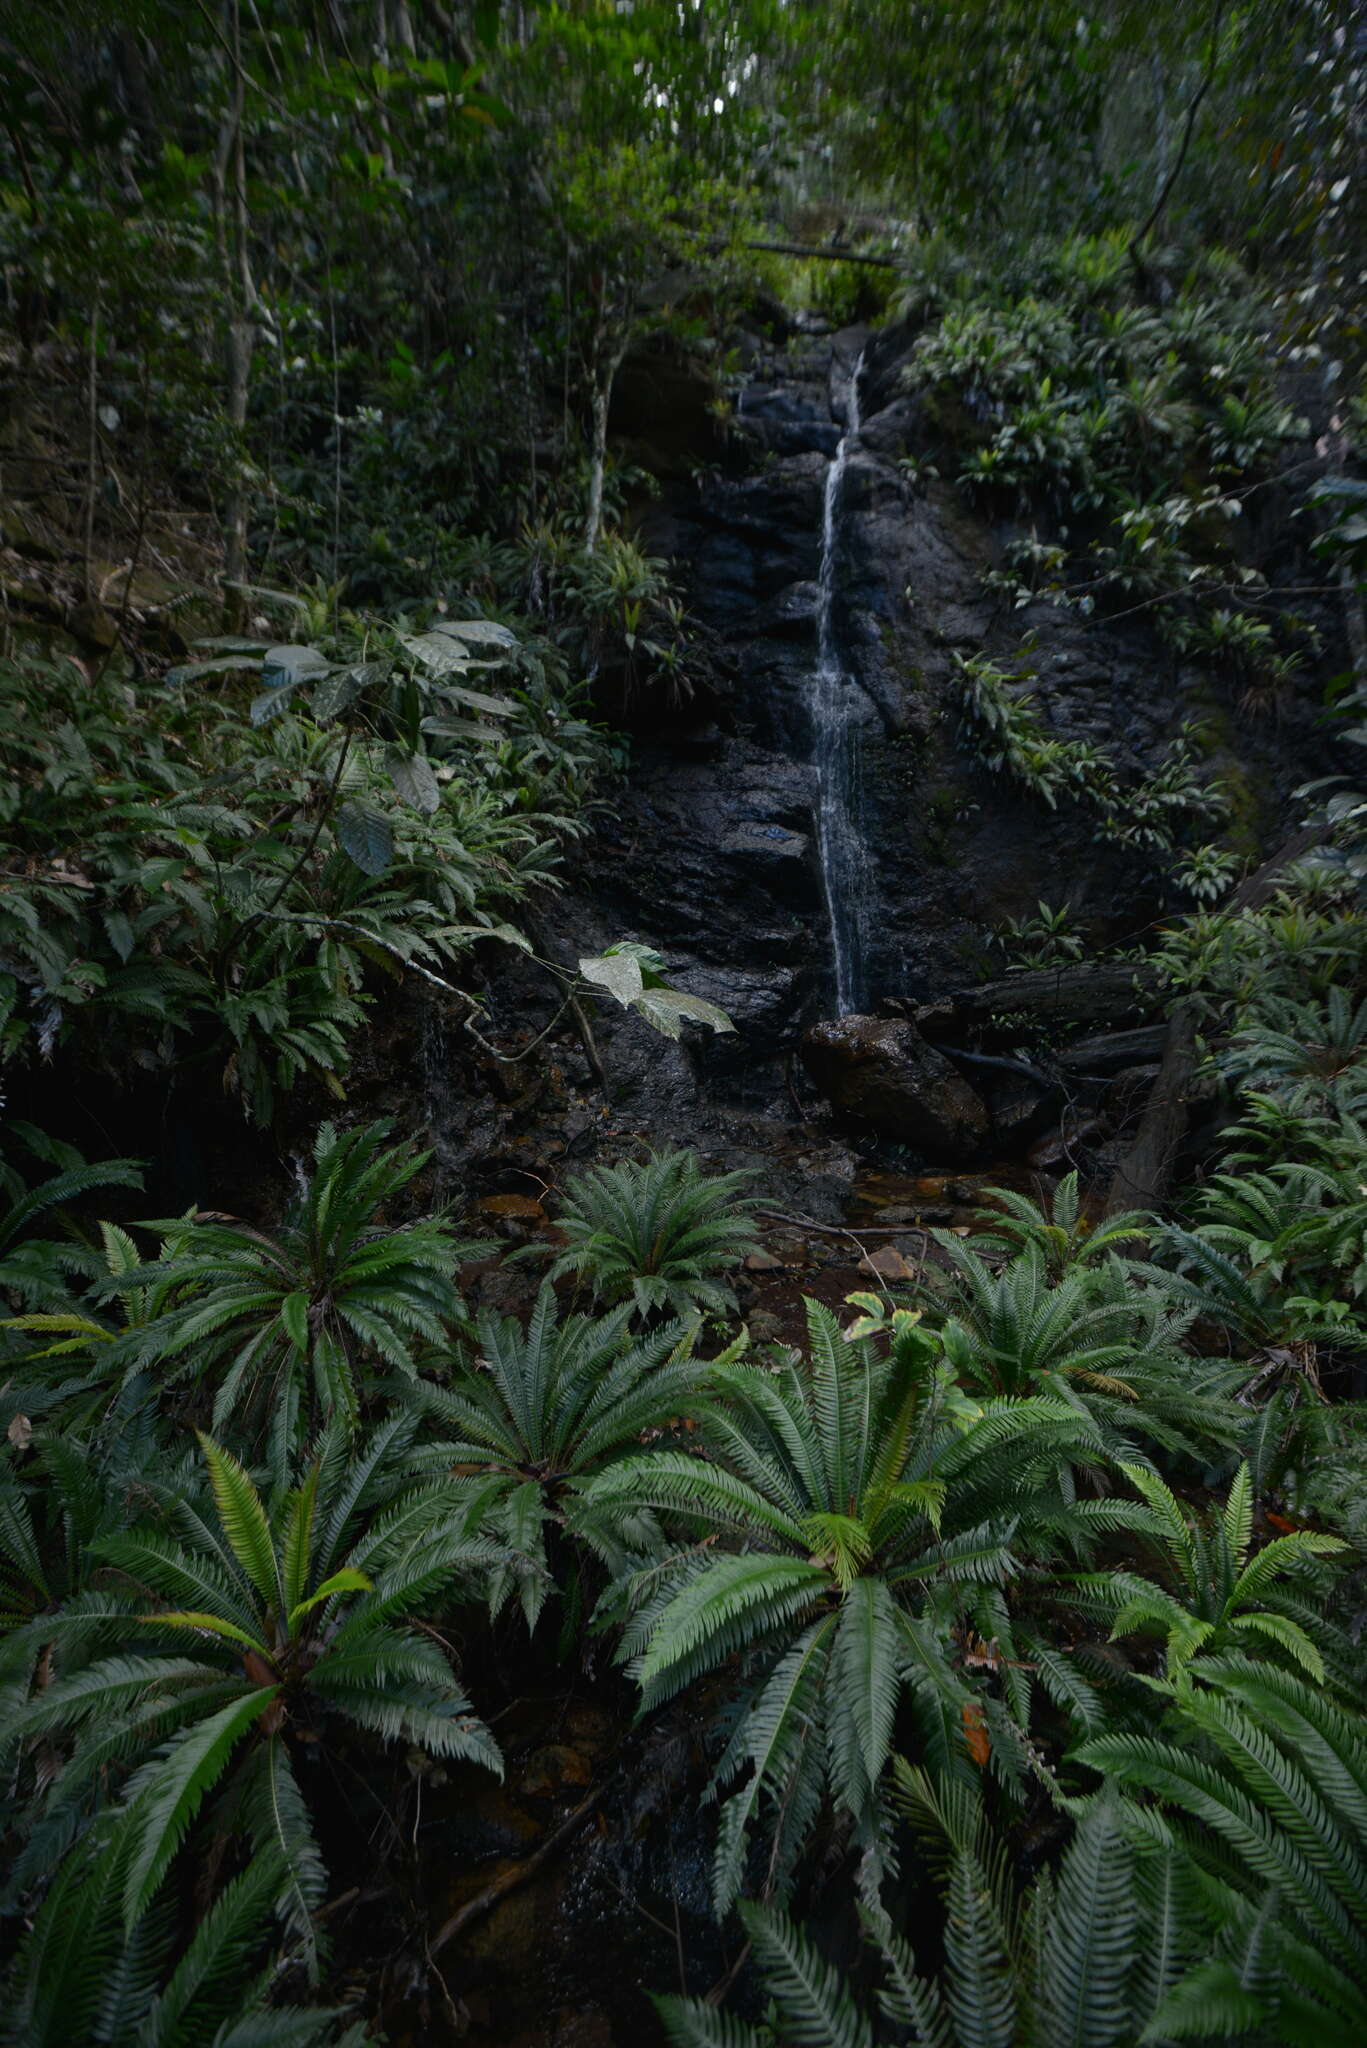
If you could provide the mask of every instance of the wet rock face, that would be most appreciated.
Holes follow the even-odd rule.
[[[850,375],[863,352],[859,437],[848,450],[836,547],[833,627],[850,684],[857,814],[865,851],[860,1006],[908,1013],[1001,969],[989,942],[1006,921],[1065,904],[1092,944],[1128,943],[1165,909],[1154,862],[1094,838],[1094,819],[1078,805],[1049,809],[985,767],[962,727],[958,660],[981,653],[1009,664],[1032,632],[1035,704],[1052,734],[1105,747],[1125,780],[1154,771],[1185,717],[1207,720],[1208,771],[1233,776],[1247,850],[1280,834],[1288,789],[1332,768],[1315,733],[1312,690],[1278,727],[1239,716],[1229,679],[1173,660],[1142,608],[1084,616],[1036,602],[1015,607],[983,580],[1032,522],[989,518],[955,484],[956,459],[923,401],[901,383],[916,324],[819,334],[808,322],[783,350],[754,335],[746,355],[750,376],[720,448],[700,432],[693,463],[661,469],[663,488],[632,515],[641,545],[667,560],[692,624],[696,695],[643,694],[633,710],[631,772],[572,856],[554,920],[565,962],[626,937],[657,947],[679,986],[729,1010],[738,1033],[715,1041],[691,1030],[679,1047],[652,1043],[636,1018],[599,1020],[616,1107],[688,1139],[703,1115],[737,1106],[777,1118],[793,1114],[792,1064],[805,1029],[833,1006],[832,942],[816,830],[814,678],[818,674],[823,508],[829,465],[849,415]],[[1020,1156],[1057,1106],[1057,1091],[969,1064],[974,1054],[1016,1050],[1010,1016],[1028,1010],[1052,1045],[1076,1026],[1136,1032],[1153,1017],[1126,968],[1110,993],[1095,973],[1052,977],[1047,1000],[1024,974],[994,984],[942,1034],[969,1098],[986,1103],[996,1146]],[[649,423],[664,391],[628,383],[619,431]],[[1153,1057],[1141,1038],[1086,1063],[1089,1078]],[[961,1149],[980,1126],[973,1114],[945,1119]]]
[[[852,1016],[818,1023],[804,1035],[801,1055],[813,1080],[837,1110],[883,1136],[903,1142],[942,1162],[969,1163],[981,1154],[990,1136],[990,1119],[984,1101],[947,1058],[922,1038],[907,1020]]]

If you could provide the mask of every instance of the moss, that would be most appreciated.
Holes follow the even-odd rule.
[[[1192,695],[1192,753],[1215,770],[1226,791],[1229,806],[1223,836],[1228,847],[1242,859],[1255,861],[1261,857],[1269,793],[1264,781],[1240,755],[1236,725],[1225,703],[1220,699],[1212,683]]]
[[[1225,835],[1230,849],[1244,859],[1257,861],[1263,848],[1261,827],[1265,808],[1265,794],[1258,789],[1246,765],[1231,755],[1221,771],[1229,805]]]

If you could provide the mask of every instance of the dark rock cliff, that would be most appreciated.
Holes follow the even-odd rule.
[[[979,766],[959,738],[952,657],[985,651],[1008,659],[1033,632],[1038,704],[1058,737],[1095,741],[1135,775],[1153,769],[1186,718],[1204,722],[1211,768],[1233,787],[1232,839],[1251,858],[1283,836],[1292,788],[1321,766],[1314,707],[1305,697],[1279,721],[1241,710],[1238,680],[1178,660],[1157,639],[1141,606],[1123,615],[1083,617],[1040,603],[1015,611],[982,580],[1018,527],[977,517],[948,475],[933,475],[931,429],[919,402],[904,395],[899,374],[914,336],[898,329],[791,336],[784,347],[755,345],[722,460],[700,413],[697,472],[676,472],[640,515],[644,543],[673,562],[705,661],[705,684],[684,707],[638,706],[631,775],[576,862],[571,893],[553,913],[568,953],[628,935],[657,946],[681,985],[726,1007],[739,1027],[737,1038],[665,1048],[634,1019],[602,1020],[618,1100],[684,1130],[705,1100],[783,1115],[792,1108],[791,1061],[806,1028],[832,1008],[830,944],[813,821],[812,717],[824,481],[846,417],[850,376],[863,351],[861,431],[849,454],[838,535],[836,629],[858,692],[858,806],[869,857],[867,1008],[907,1010],[999,970],[988,941],[1005,918],[1030,913],[1040,900],[1067,905],[1095,944],[1138,938],[1163,910],[1157,875],[1141,856],[1095,842],[1088,816],[1075,806],[1052,811]]]

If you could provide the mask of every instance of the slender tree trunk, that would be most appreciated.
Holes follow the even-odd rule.
[[[230,591],[226,607],[231,614],[240,613],[243,600],[238,586],[246,581],[250,495],[245,474],[245,440],[255,336],[253,317],[257,302],[250,266],[244,132],[244,73],[241,59],[240,4],[233,0],[230,16],[233,70],[231,107],[222,127],[215,164],[216,228],[227,307],[225,346],[225,413],[235,441],[232,475],[224,511],[225,547],[224,579]],[[231,204],[227,187],[231,173]]]
[[[387,109],[381,94],[379,105],[379,124],[381,140],[380,156],[385,174],[391,178],[394,173],[394,164],[390,124]],[[377,0],[376,13],[376,35],[377,53],[380,64],[387,70],[389,62],[389,27],[386,0]]]
[[[1150,75],[1153,97],[1155,136],[1155,171],[1153,196],[1156,201],[1162,191],[1168,175],[1170,150],[1168,114],[1164,75],[1161,55],[1156,48],[1150,55]]]
[[[246,582],[249,496],[242,474],[241,443],[246,429],[254,339],[252,321],[235,310],[229,320],[226,341],[227,394],[226,414],[238,448],[233,457],[234,471],[225,511],[225,580],[231,587]],[[234,608],[240,608],[236,599],[229,601]]]
[[[600,326],[600,345],[595,351],[597,366],[592,395],[590,469],[588,503],[584,534],[584,547],[589,554],[596,550],[601,535],[608,421],[615,378],[625,352],[626,344],[625,331],[621,340],[608,345],[603,338]]]
[[[88,351],[87,423],[88,429],[88,455],[84,534],[84,589],[87,600],[93,600],[96,595],[93,572],[94,521],[98,482],[98,356],[101,301],[97,290],[91,317]]]
[[[1176,157],[1160,185],[1149,213],[1134,233],[1128,245],[1127,254],[1141,288],[1146,288],[1148,280],[1143,257],[1144,245],[1157,224],[1186,162],[1198,113],[1215,79],[1219,60],[1222,29],[1228,0],[1215,0],[1210,29],[1209,53],[1206,67],[1190,98]]]

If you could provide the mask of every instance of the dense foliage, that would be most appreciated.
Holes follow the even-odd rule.
[[[1367,803],[1351,767],[1366,690],[1361,21],[1345,0],[1021,5],[1021,0],[293,4],[132,0],[48,10],[0,3],[0,1425],[0,1949],[11,2042],[360,2048],[387,2020],[338,1952],[336,1909],[401,1896],[422,1977],[458,2025],[412,1878],[426,1786],[458,1802],[503,1769],[523,1685],[571,1702],[586,1685],[700,1765],[714,1918],[750,1947],[712,1996],[689,1973],[659,2022],[679,2048],[1195,2042],[1314,2048],[1367,2030],[1367,1749],[1362,1712],[1367,1459]],[[630,758],[614,722],[656,733],[703,681],[706,650],[638,516],[673,454],[616,427],[632,363],[667,363],[688,400],[683,467],[722,459],[744,344],[807,324],[885,318],[903,338],[901,486],[936,490],[991,527],[998,619],[1142,620],[1160,660],[1194,674],[1193,709],[1148,762],[1051,726],[1031,631],[1002,651],[953,649],[948,733],[981,782],[1074,820],[1153,907],[1131,961],[1180,1022],[1212,1116],[1200,1175],[1162,1209],[1109,1209],[1074,1171],[1032,1196],[994,1188],[893,1280],[806,1306],[786,1334],[744,1319],[764,1227],[754,1176],[593,1126],[602,1161],[562,1175],[545,1237],[504,1256],[375,1087],[376,1035],[398,988],[428,990],[494,1064],[528,1063],[567,1014],[594,1072],[591,997],[672,1039],[733,1027],[632,937],[577,961],[540,937],[565,856]],[[129,1098],[187,1119],[226,1099],[262,1197],[246,1216],[217,1208],[216,1163],[181,1214],[147,1158],[83,1156],[60,1120],[68,1098],[87,1133]],[[1272,874],[1212,735],[1295,706],[1342,738],[1343,774],[1302,791]],[[999,933],[1013,968],[1069,971],[1088,947],[1062,905]],[[550,1025],[487,1039],[503,975],[555,988]],[[1349,665],[1325,674],[1331,606]]]

